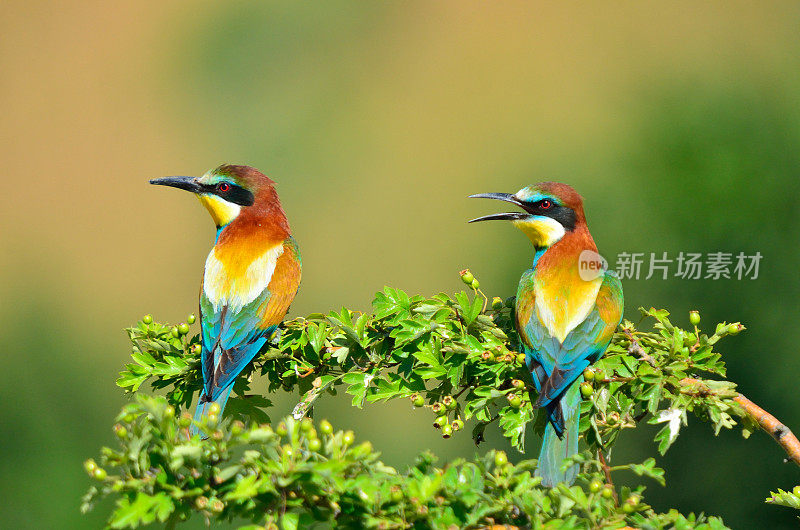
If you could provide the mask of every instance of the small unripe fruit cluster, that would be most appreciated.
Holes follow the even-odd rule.
[[[697,326],[700,322],[700,315],[698,311],[697,310],[693,310],[689,312],[689,318],[690,322],[693,326]]]
[[[460,271],[460,275],[462,282],[471,287],[472,289],[477,290],[479,289],[480,285],[479,281],[474,276],[469,269],[465,269]]]
[[[632,513],[638,510],[641,499],[640,499],[639,495],[631,494],[626,500],[622,507],[623,512],[628,513]]]

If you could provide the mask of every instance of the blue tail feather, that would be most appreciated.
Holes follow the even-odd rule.
[[[571,385],[558,402],[563,420],[563,437],[559,437],[551,422],[547,423],[535,475],[542,477],[542,485],[552,487],[561,482],[572,483],[578,471],[578,466],[574,465],[562,472],[563,460],[578,453],[578,446],[580,411],[580,401],[579,382],[577,381]]]
[[[229,386],[221,391],[216,399],[211,401],[204,401],[198,403],[194,417],[194,422],[200,422],[203,416],[208,415],[208,409],[212,403],[217,403],[220,407],[219,417],[221,418],[224,409],[233,387],[233,381]],[[192,424],[190,431],[190,435],[198,434],[199,432],[195,424]]]

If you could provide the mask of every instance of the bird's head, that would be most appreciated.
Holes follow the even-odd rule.
[[[473,219],[469,222],[493,220],[509,220],[527,235],[536,248],[547,248],[555,244],[566,235],[585,223],[581,196],[571,187],[565,184],[550,182],[544,182],[526,187],[513,194],[503,193],[488,193],[472,195],[469,198],[484,198],[495,199],[513,203],[521,208],[524,212],[514,212],[493,214]]]
[[[273,181],[256,169],[249,166],[231,165],[223,165],[198,177],[164,177],[150,180],[151,184],[175,187],[195,193],[201,202],[208,210],[218,228],[224,227],[249,209],[261,209],[272,204],[280,208]]]

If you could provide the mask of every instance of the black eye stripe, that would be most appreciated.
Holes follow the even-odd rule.
[[[228,201],[241,206],[251,206],[254,202],[254,197],[253,193],[240,186],[226,182],[221,184],[227,184],[229,188],[225,191],[221,190],[219,184],[215,185],[204,185],[203,187],[205,192],[207,193],[216,195]]]
[[[544,199],[522,206],[529,214],[549,217],[559,222],[566,230],[570,231],[574,230],[576,222],[576,214],[570,207],[563,206],[552,200],[548,199]],[[542,206],[549,202],[549,207]]]

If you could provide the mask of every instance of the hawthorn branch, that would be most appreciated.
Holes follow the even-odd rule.
[[[788,456],[787,461],[791,461],[800,466],[800,442],[792,431],[771,414],[740,393],[738,393],[732,399],[742,407],[746,414],[777,442],[784,450]],[[687,385],[697,386],[701,392],[708,394],[714,393],[700,380],[692,378],[685,378],[680,381],[682,385]]]

